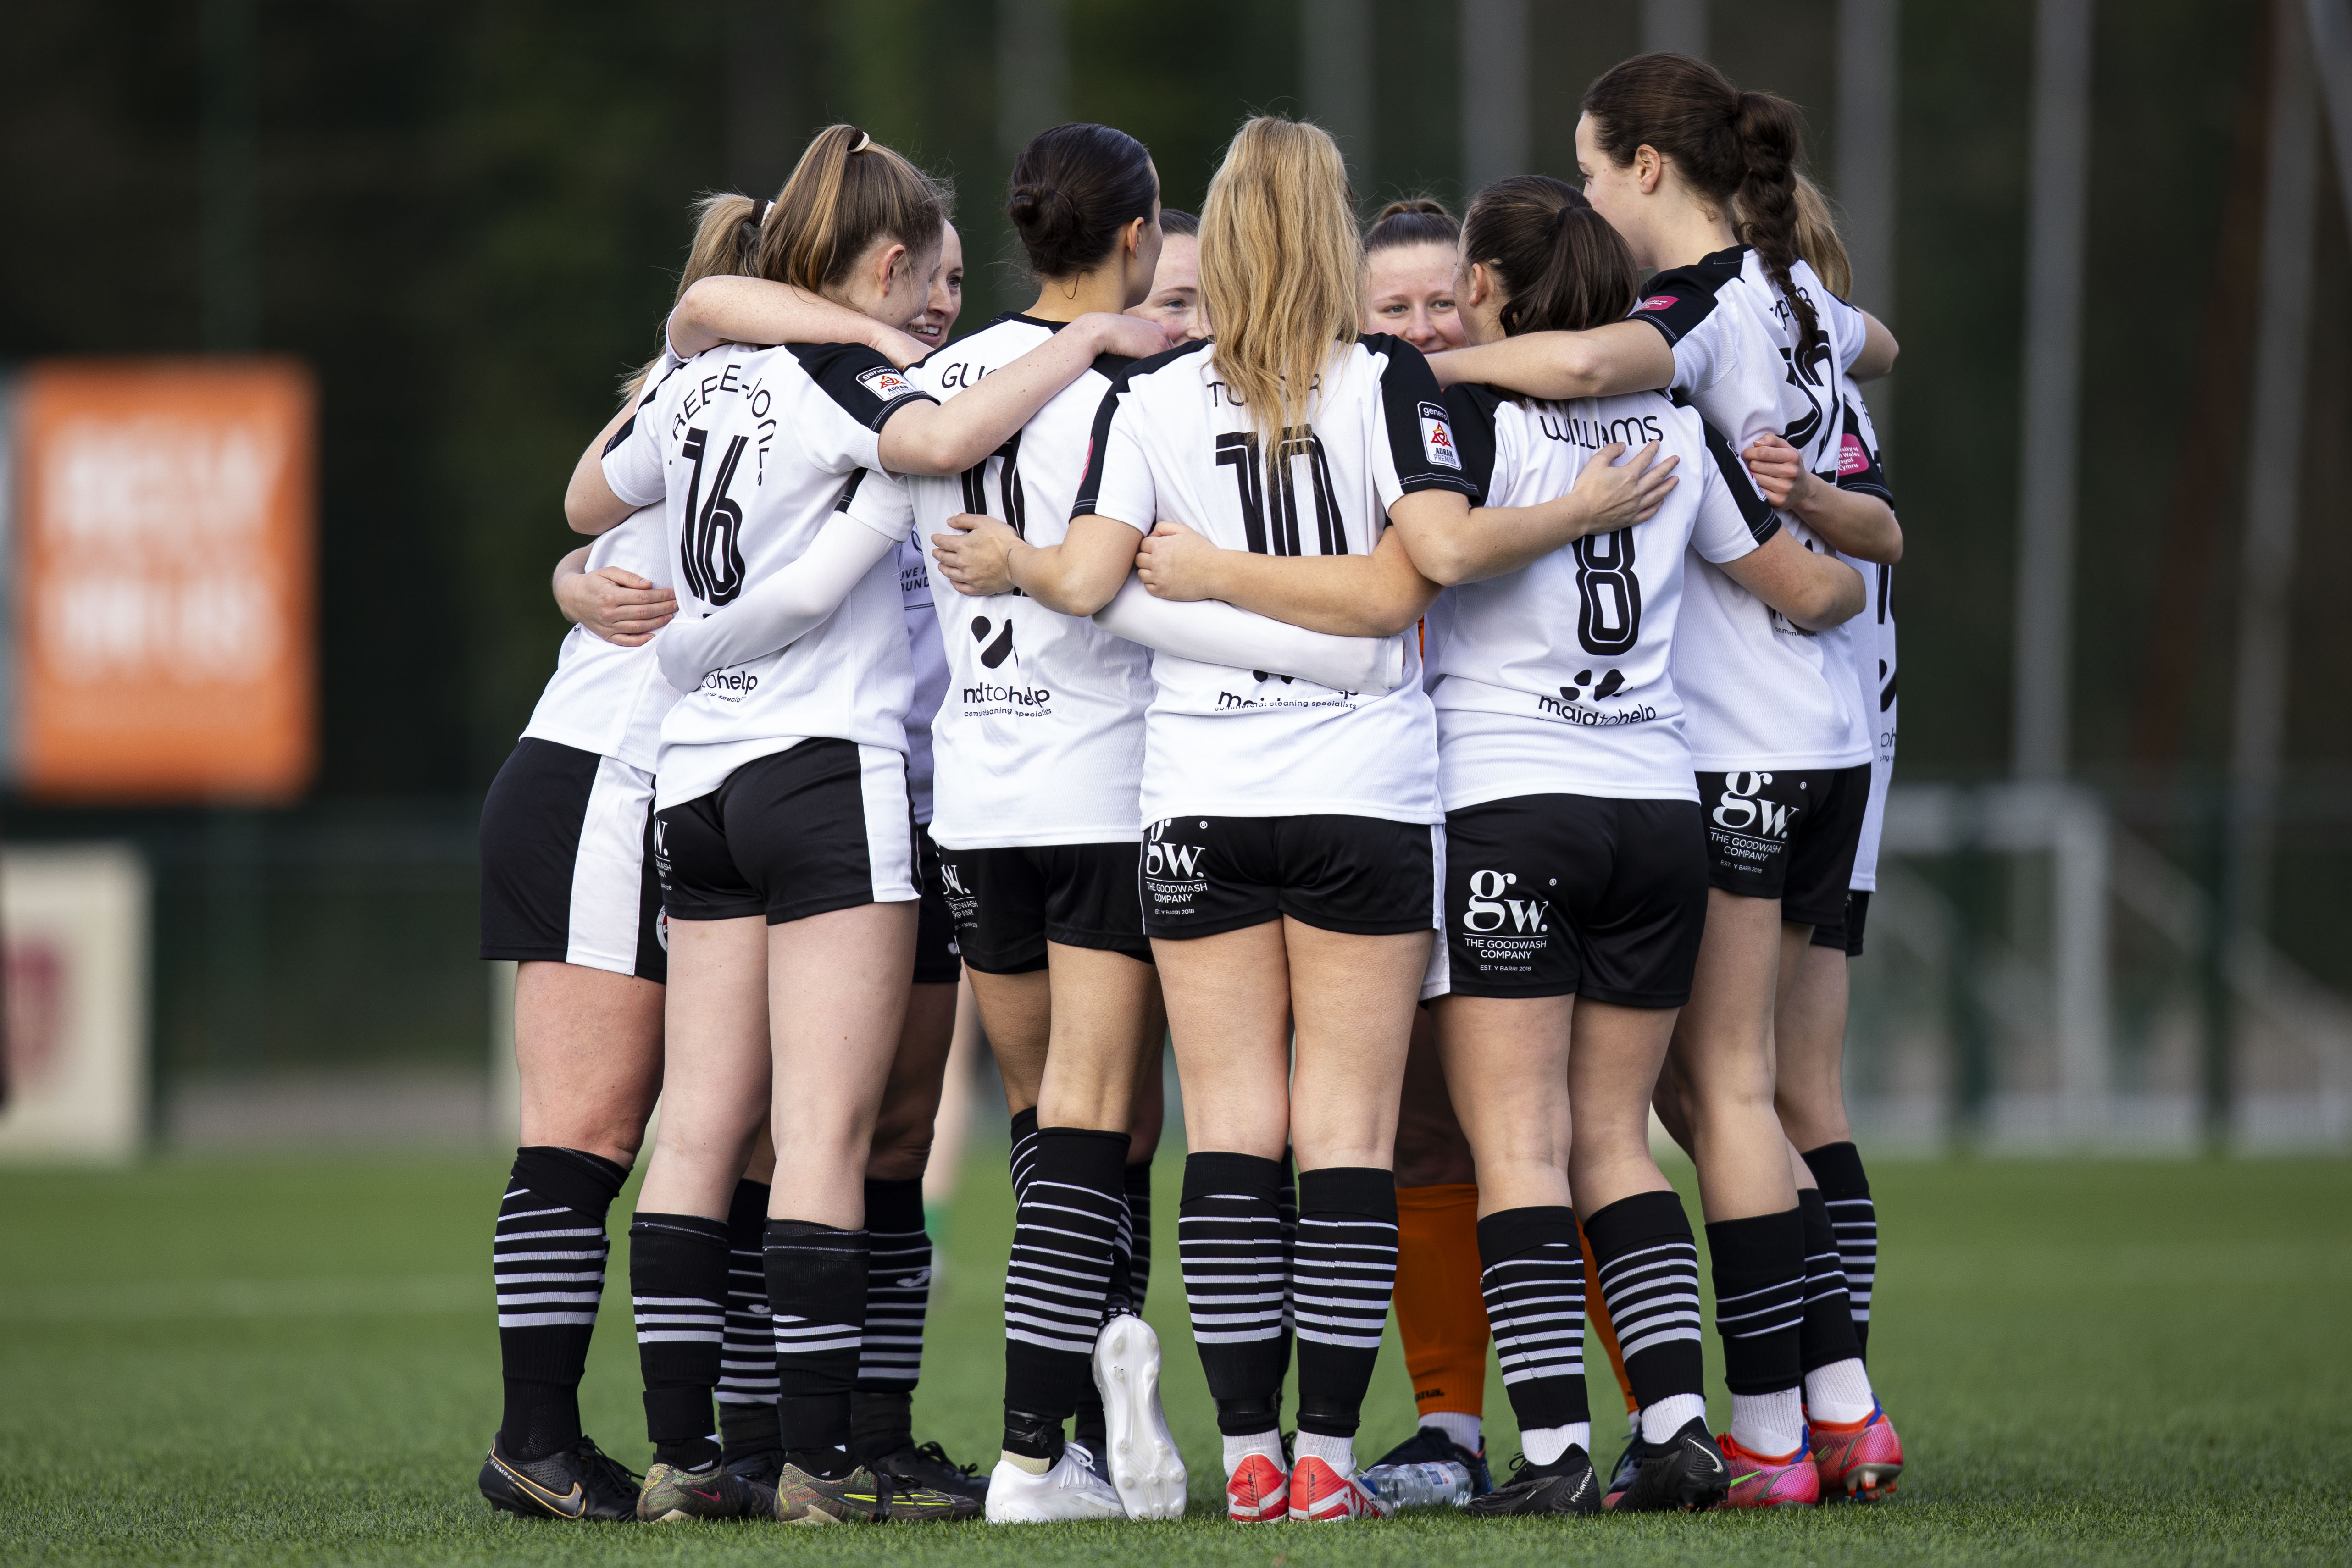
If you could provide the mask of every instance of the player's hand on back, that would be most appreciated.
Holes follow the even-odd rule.
[[[948,519],[949,531],[931,536],[935,554],[944,574],[961,593],[978,598],[1005,593],[1013,589],[1008,565],[1009,551],[1019,537],[1006,523],[982,514],[960,514]]]
[[[1652,441],[1627,457],[1628,446],[1617,442],[1599,449],[1580,472],[1571,493],[1585,502],[1590,520],[1587,534],[1605,534],[1649,519],[1680,481],[1675,471],[1679,463],[1679,455],[1658,461],[1659,442]]]
[[[1815,478],[1805,469],[1800,452],[1780,437],[1768,433],[1758,439],[1741,455],[1765,499],[1777,509],[1787,510],[1804,504]]]
[[[592,572],[570,574],[557,585],[556,597],[566,616],[604,640],[622,646],[641,646],[677,614],[677,600],[673,590],[656,587],[649,580],[620,568],[608,566]]]

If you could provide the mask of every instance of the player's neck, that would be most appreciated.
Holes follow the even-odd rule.
[[[1707,256],[1739,244],[1727,214],[1706,208],[1686,195],[1680,195],[1653,219],[1640,261],[1655,271],[1695,264]]]
[[[1037,300],[1025,314],[1041,320],[1066,323],[1090,312],[1120,313],[1127,308],[1125,281],[1117,268],[1106,266],[1071,277],[1044,279]]]

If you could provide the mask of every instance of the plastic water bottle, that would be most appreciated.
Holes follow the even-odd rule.
[[[1444,1505],[1464,1508],[1471,1496],[1472,1478],[1465,1465],[1450,1461],[1428,1461],[1379,1466],[1363,1472],[1362,1480],[1368,1488],[1398,1509]]]

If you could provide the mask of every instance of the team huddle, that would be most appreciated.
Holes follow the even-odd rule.
[[[1039,285],[1035,304],[957,339],[963,259],[943,186],[854,126],[818,133],[775,198],[707,197],[662,346],[572,475],[566,516],[593,543],[558,565],[554,592],[576,627],[483,812],[483,956],[514,960],[523,1131],[493,1245],[505,1406],[479,1483],[494,1508],[539,1518],[1032,1521],[1181,1516],[1190,1478],[1160,1410],[1160,1346],[1145,1321],[1163,1040],[1183,1092],[1181,1282],[1218,1426],[1229,1519],[1330,1521],[1450,1501],[1483,1516],[1796,1505],[1890,1493],[1903,1454],[1864,1364],[1877,1224],[1839,1089],[1849,958],[1861,953],[1895,728],[1891,571],[1902,542],[1860,384],[1892,369],[1894,339],[1854,306],[1830,209],[1804,175],[1794,109],[1680,54],[1646,54],[1592,83],[1575,134],[1580,182],[1523,174],[1478,190],[1461,216],[1409,200],[1361,229],[1339,148],[1316,126],[1265,116],[1236,132],[1197,217],[1165,208],[1148,150],[1095,123],[1044,131],[1015,159],[1006,210]],[[920,1191],[964,983],[1013,1112],[1002,1454],[984,1476],[914,1435],[932,1256]],[[582,1434],[577,1392],[604,1279],[609,1216],[661,1101],[631,1232],[630,1283],[653,1462],[640,1478]],[[1650,1145],[1653,1113],[1696,1164],[1732,1421],[1707,1427],[1696,1238]],[[1357,1428],[1392,1301],[1422,1419],[1411,1437],[1360,1466]],[[1589,1325],[1610,1354],[1628,1416],[1614,1469],[1596,1470],[1583,1357]],[[1491,1336],[1524,1451],[1497,1485],[1480,1420]]]

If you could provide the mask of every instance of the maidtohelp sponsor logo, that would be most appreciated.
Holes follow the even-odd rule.
[[[1425,456],[1432,464],[1460,471],[1463,464],[1452,433],[1446,412],[1441,404],[1423,402],[1417,406]]]
[[[856,381],[878,400],[887,402],[916,390],[911,382],[898,370],[888,367],[876,367],[856,373]]]

